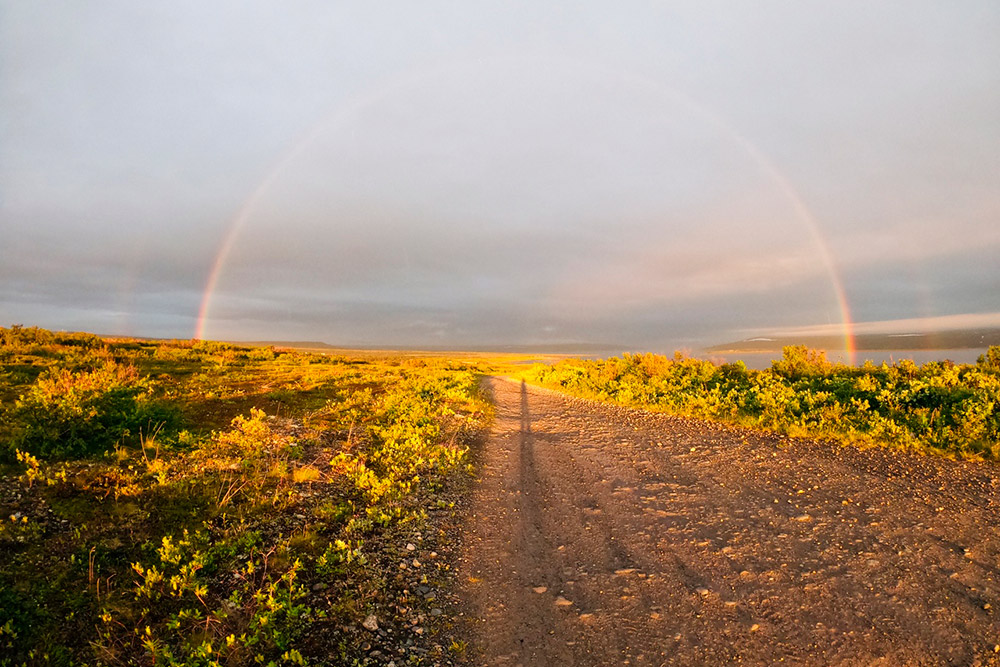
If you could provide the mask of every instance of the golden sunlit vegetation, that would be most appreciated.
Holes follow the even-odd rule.
[[[898,363],[852,367],[828,363],[821,352],[790,346],[769,370],[647,354],[597,361],[567,359],[551,365],[515,366],[524,359],[394,356],[389,353],[340,356],[209,342],[109,339],[16,326],[0,330],[0,665],[55,664],[152,665],[351,664],[364,658],[367,622],[378,611],[412,619],[422,617],[423,596],[412,594],[413,583],[447,585],[447,560],[412,565],[402,581],[397,548],[425,527],[443,534],[434,517],[454,515],[454,501],[472,468],[469,447],[488,422],[489,406],[479,391],[478,375],[505,366],[530,381],[584,397],[798,435],[817,436],[967,457],[1000,458],[1000,348],[990,348],[976,365]],[[465,645],[462,637],[440,637],[434,651],[410,652],[407,661],[432,663]]]
[[[626,355],[601,361],[566,360],[551,366],[535,365],[521,374],[528,381],[589,398],[686,416],[716,420],[793,435],[831,438],[844,442],[882,445],[968,458],[1000,459],[1000,347],[991,347],[976,365],[960,365],[945,361],[917,365],[906,359],[892,365],[867,363],[859,367],[829,363],[822,352],[790,345],[769,370],[750,370],[741,362],[718,365],[678,354],[673,358],[650,354]]]
[[[115,340],[15,326],[0,331],[0,664],[212,665],[305,664],[318,655],[326,663],[349,664],[359,656],[360,639],[346,631],[382,605],[392,584],[379,564],[400,531],[427,524],[429,512],[449,510],[452,490],[470,468],[469,445],[489,416],[472,364],[444,359],[354,359],[215,343]],[[424,566],[423,581],[444,575],[439,563]],[[421,604],[404,597],[390,600],[394,609]]]

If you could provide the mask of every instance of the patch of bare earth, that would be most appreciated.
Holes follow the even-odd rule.
[[[1000,664],[1000,467],[800,440],[599,404],[493,377],[487,381],[497,403],[497,419],[483,455],[483,471],[474,491],[458,571],[470,644],[469,664],[508,665],[993,665]]]

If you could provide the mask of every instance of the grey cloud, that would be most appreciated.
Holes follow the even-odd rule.
[[[878,320],[996,310],[997,221],[1000,203],[1000,8],[994,2],[764,2],[745,7],[713,2],[582,4],[570,11],[545,3],[172,3],[0,2],[0,317],[55,327],[161,335],[190,335],[222,240],[233,224],[243,225],[218,279],[207,334],[235,338],[303,338],[394,345],[591,341],[667,347],[671,341],[716,342],[744,329],[825,324],[840,317],[830,272],[793,195],[812,213],[839,270],[856,319]]]

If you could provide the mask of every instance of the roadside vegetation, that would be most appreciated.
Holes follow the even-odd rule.
[[[400,665],[448,662],[464,644],[433,627],[430,590],[449,576],[447,560],[432,550],[454,511],[452,502],[471,468],[469,446],[488,420],[488,406],[478,392],[476,364],[444,359],[355,359],[207,342],[116,340],[16,326],[0,330],[0,665],[240,665],[365,664],[393,659]]]
[[[588,398],[782,432],[969,457],[1000,459],[1000,348],[990,348],[977,365],[895,363],[854,368],[829,363],[820,352],[790,346],[769,370],[644,354],[598,361],[567,359],[551,365],[518,366],[520,359],[409,357],[388,354],[348,357],[198,341],[110,339],[15,326],[0,329],[0,665],[159,665],[445,664],[463,659],[465,644],[441,609],[452,574],[447,554],[460,525],[455,503],[473,468],[470,447],[489,422],[490,407],[479,391],[478,376],[502,367],[532,382]]]
[[[975,365],[960,365],[945,361],[917,365],[908,360],[878,365],[869,362],[859,367],[829,363],[823,352],[791,345],[783,349],[783,357],[766,370],[750,370],[741,362],[719,365],[677,354],[672,358],[650,354],[626,355],[605,360],[565,360],[553,365],[535,365],[520,374],[527,381],[588,398],[679,415],[717,420],[791,435],[830,438],[846,443],[872,444],[963,458],[1000,459],[1000,347],[990,347]]]

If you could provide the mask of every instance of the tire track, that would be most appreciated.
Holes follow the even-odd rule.
[[[460,572],[473,647],[470,664],[523,665],[689,664],[942,665],[998,664],[1000,531],[997,467],[798,440],[593,403],[495,378],[488,381],[497,406],[497,420],[485,450],[483,473],[474,493]]]

